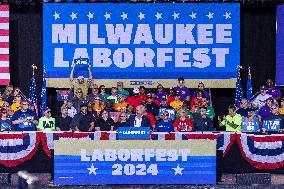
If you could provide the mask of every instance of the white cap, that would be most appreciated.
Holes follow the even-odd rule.
[[[84,76],[80,76],[76,79],[80,79],[78,80],[83,79],[84,79]]]
[[[133,91],[134,94],[138,94],[139,93],[139,89],[138,88],[134,88]]]

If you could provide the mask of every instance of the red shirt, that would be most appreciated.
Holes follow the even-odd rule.
[[[144,115],[150,119],[150,124],[153,128],[155,126],[156,122],[156,121],[153,115],[149,113],[147,113]]]
[[[139,97],[131,96],[127,99],[127,103],[128,103],[134,106],[134,110],[135,110],[137,106],[141,104],[140,98]]]
[[[169,104],[175,100],[174,97],[170,96],[167,96],[167,103]]]
[[[198,97],[194,98],[193,98],[190,104],[190,110],[196,102],[199,102],[199,106],[201,106],[203,101],[203,99],[201,98],[196,98]]]
[[[175,129],[176,127],[178,131],[181,132],[191,131],[192,130],[193,126],[193,123],[191,119],[187,118],[184,120],[182,120],[179,118],[175,120],[174,124],[173,125]],[[191,127],[191,130],[190,129]]]

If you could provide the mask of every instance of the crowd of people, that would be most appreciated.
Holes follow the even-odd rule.
[[[178,85],[168,90],[166,90],[161,83],[150,93],[146,93],[145,87],[141,86],[130,91],[123,88],[123,82],[118,81],[116,87],[111,87],[110,94],[106,93],[106,87],[103,85],[99,86],[91,83],[93,74],[89,73],[89,80],[81,76],[74,79],[71,72],[70,78],[74,92],[74,98],[70,99],[66,99],[61,107],[61,114],[55,118],[51,116],[51,109],[47,107],[43,112],[43,115],[37,116],[32,106],[28,100],[23,99],[19,88],[8,85],[0,98],[0,125],[1,131],[76,131],[86,132],[97,131],[114,131],[121,127],[149,127],[156,132],[180,132],[225,130],[231,132],[242,132],[242,120],[256,120],[261,124],[264,120],[281,119],[281,131],[283,130],[284,118],[284,98],[281,98],[281,92],[279,88],[275,87],[271,79],[267,80],[266,86],[261,86],[260,91],[253,100],[248,100],[243,98],[239,106],[231,105],[228,108],[228,115],[224,116],[217,116],[218,124],[213,127],[213,120],[215,116],[211,101],[211,95],[202,82],[198,84],[197,89],[193,91],[186,87],[185,82],[183,78],[178,78]],[[89,87],[91,88],[91,93],[88,93]],[[261,128],[259,132],[265,132]]]

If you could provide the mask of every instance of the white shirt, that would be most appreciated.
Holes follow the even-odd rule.
[[[77,114],[77,110],[72,106],[73,107],[68,108],[68,116],[72,118]]]
[[[260,94],[253,100],[253,101],[252,103],[254,107],[260,108],[265,105],[266,101],[266,99],[271,98],[269,97],[273,97],[271,95],[267,94],[264,95]]]
[[[134,125],[134,127],[141,127],[142,121],[142,117],[139,119],[137,115],[135,118]]]

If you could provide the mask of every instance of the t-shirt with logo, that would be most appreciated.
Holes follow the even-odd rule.
[[[9,119],[6,120],[0,120],[0,130],[3,131],[11,131],[12,129],[12,125],[11,127],[12,123]]]
[[[170,120],[174,120],[175,116],[175,111],[172,107],[168,106],[166,107],[161,107],[159,108],[159,112],[158,117],[161,117],[166,110],[169,114],[169,118]]]
[[[158,121],[155,126],[155,132],[173,132],[174,130],[173,125],[170,121],[166,122],[162,120],[160,121]]]
[[[48,118],[44,116],[45,117],[41,117],[39,120],[39,123],[37,127],[42,131],[55,131],[55,118],[52,117]]]
[[[174,125],[174,128],[178,128],[176,129],[180,132],[183,132],[190,131],[190,128],[193,128],[193,121],[192,123],[191,119],[187,118],[185,120],[181,120],[180,118],[178,119],[176,119],[173,125]]]
[[[13,126],[15,131],[35,131],[35,126],[32,121],[33,121],[38,119],[34,111],[30,110],[28,110],[24,112],[21,110],[17,110],[13,115],[11,119],[11,121],[20,120],[28,119],[31,120],[30,122],[25,122],[17,124],[16,124]]]

